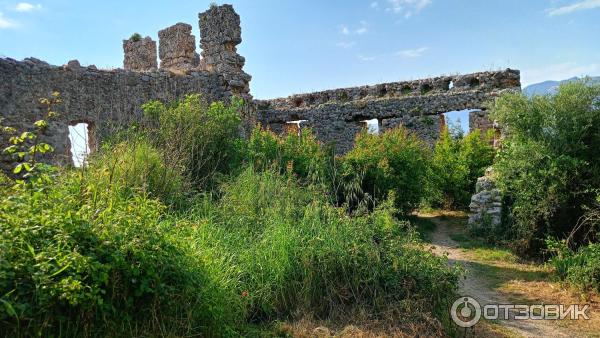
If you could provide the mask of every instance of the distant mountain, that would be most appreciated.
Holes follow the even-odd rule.
[[[546,81],[539,83],[530,85],[526,87],[522,90],[524,94],[528,96],[541,95],[552,94],[556,92],[560,84],[565,83],[571,82],[581,79],[577,77],[574,77],[569,79],[560,81]],[[593,83],[600,83],[600,77],[589,77]]]

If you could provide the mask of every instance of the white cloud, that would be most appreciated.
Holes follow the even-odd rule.
[[[406,18],[408,18],[419,12],[426,7],[431,4],[432,0],[388,0],[389,6],[385,11],[390,11],[397,14],[402,14]]]
[[[3,29],[16,27],[16,22],[15,24],[12,20],[5,18],[2,12],[0,12],[0,29]]]
[[[343,25],[341,27],[340,25],[340,30],[341,34],[345,35],[349,35],[350,33],[350,31],[347,26]]]
[[[360,21],[360,27],[355,30],[355,33],[360,35],[365,34],[368,30],[368,26],[367,22],[363,20],[364,21]]]
[[[360,54],[356,56],[359,60],[369,62],[369,61],[373,61],[377,58],[374,56],[367,56]]]
[[[359,35],[365,34],[368,30],[368,24],[365,20],[361,20],[359,24],[358,28],[354,29],[351,30],[347,25],[340,25],[339,28],[341,34],[346,35],[356,34]]]
[[[356,43],[355,41],[351,41],[347,42],[344,41],[336,43],[336,46],[342,48],[347,49],[352,47],[356,45]]]
[[[32,11],[39,10],[43,7],[42,6],[41,4],[36,4],[36,5],[24,2],[17,4],[14,9],[19,12],[28,12]]]
[[[405,57],[412,58],[420,57],[423,53],[429,49],[428,47],[419,47],[421,48],[402,50],[403,51],[399,51],[395,54]]]
[[[600,7],[600,0],[583,0],[570,5],[554,8],[547,9],[548,16],[556,16],[560,15],[569,14],[573,12],[592,9]]]
[[[375,1],[376,2],[372,2],[370,5],[370,7],[374,9],[378,9],[379,7],[379,3]]]
[[[580,65],[574,62],[564,62],[566,63],[554,64],[539,68],[525,69],[521,71],[521,81],[523,86],[524,86],[549,80],[565,80],[577,76],[579,77],[589,75],[596,75],[600,74],[600,64],[594,63],[586,65]]]

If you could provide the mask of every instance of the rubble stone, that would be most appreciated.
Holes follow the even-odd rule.
[[[502,197],[500,191],[496,188],[494,180],[494,174],[492,168],[487,168],[485,176],[478,178],[476,185],[476,192],[471,198],[471,202],[469,206],[470,212],[468,223],[469,227],[477,231],[481,231],[482,230],[487,232],[500,226],[502,222]]]

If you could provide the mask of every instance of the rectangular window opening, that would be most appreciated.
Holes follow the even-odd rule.
[[[72,159],[73,165],[78,168],[84,167],[87,163],[87,159],[90,153],[90,137],[89,124],[85,122],[72,124],[68,126],[69,134],[70,148],[70,152]]]

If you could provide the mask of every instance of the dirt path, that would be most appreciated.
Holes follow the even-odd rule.
[[[473,267],[475,262],[469,259],[462,249],[459,248],[459,244],[450,237],[451,233],[448,224],[442,220],[434,217],[430,218],[436,225],[436,229],[431,235],[431,243],[433,244],[435,253],[441,255],[447,254],[451,264],[461,264],[467,271],[466,279],[461,282],[458,294],[473,297],[483,306],[487,304],[512,304],[505,296],[489,287],[485,276],[476,273]],[[538,320],[516,320],[502,320],[495,322],[499,325],[510,330],[513,335],[527,337],[578,337],[575,333],[559,327],[550,321]],[[515,313],[511,313],[510,317],[514,318]]]

